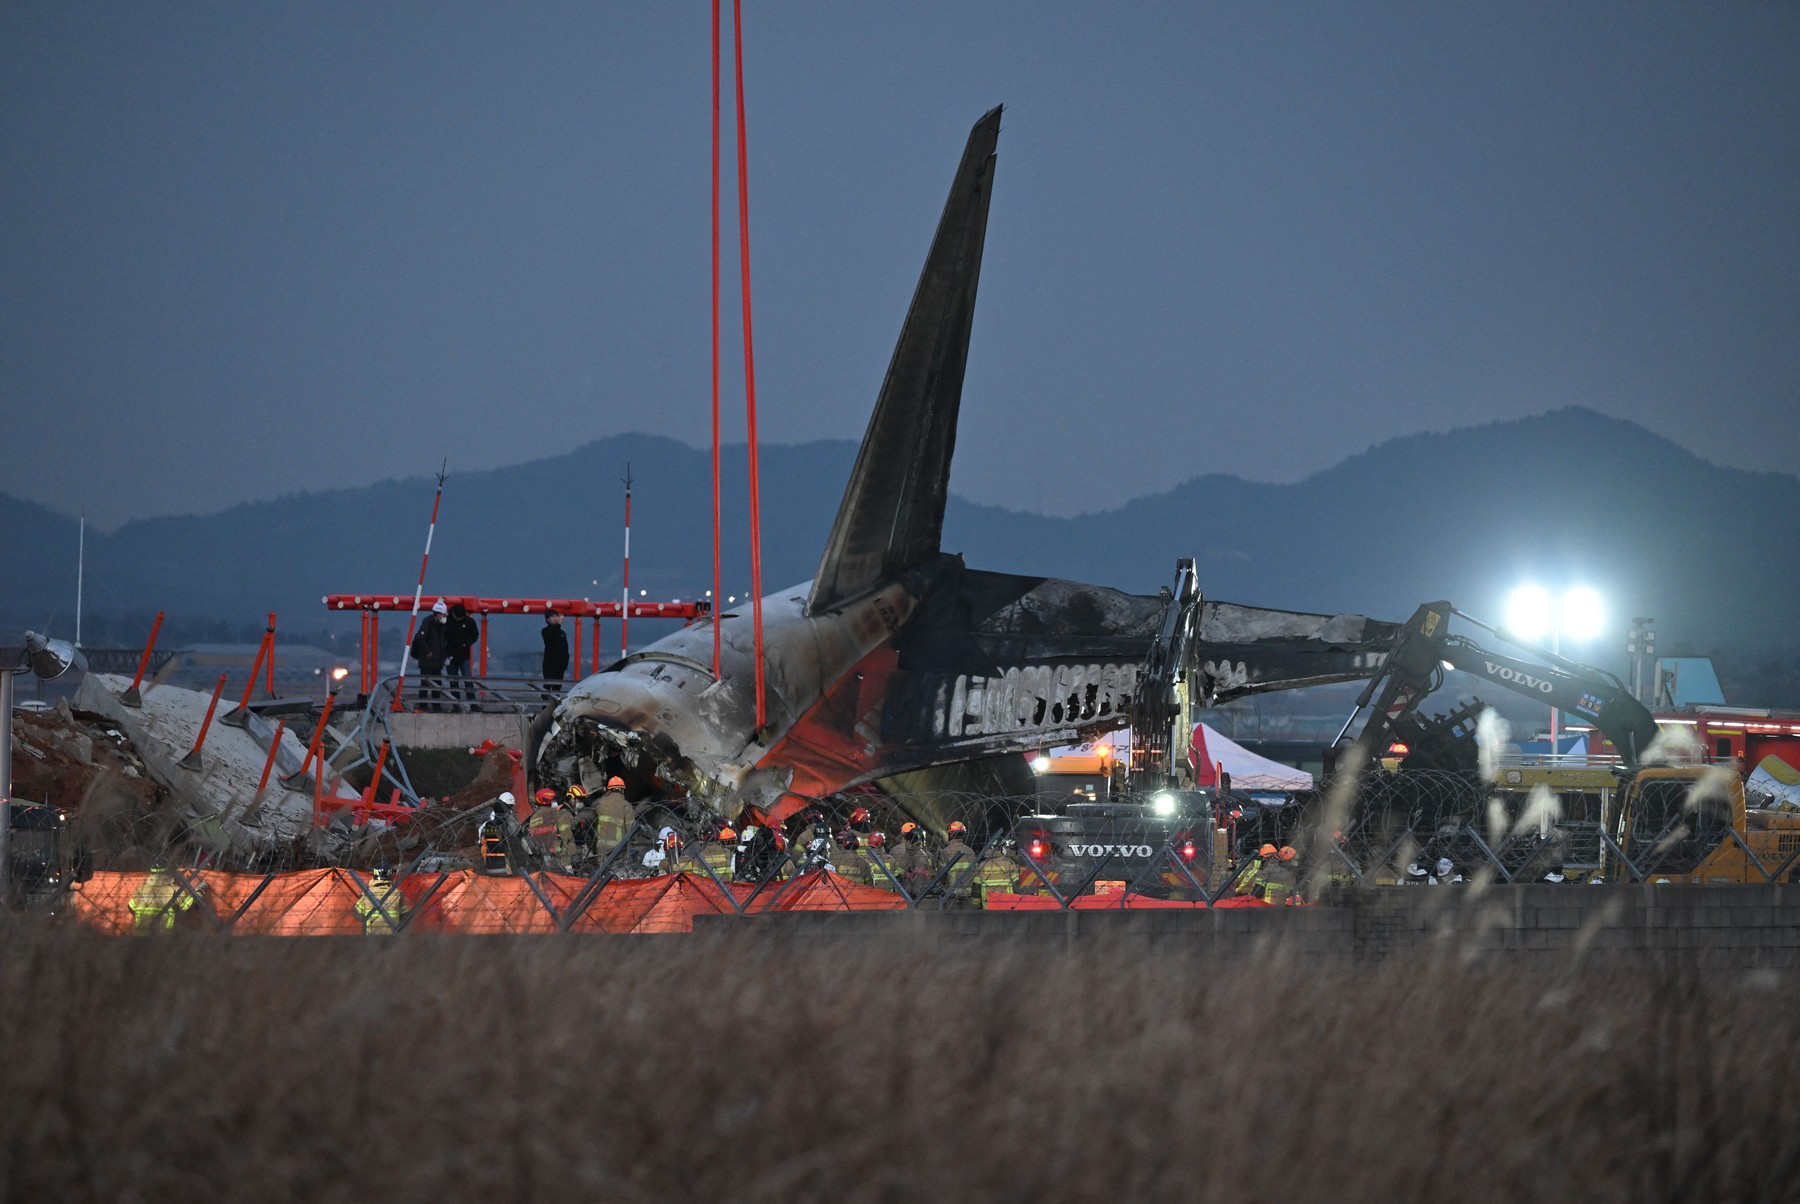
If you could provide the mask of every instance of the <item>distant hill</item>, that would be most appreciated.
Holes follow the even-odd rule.
[[[1507,589],[1528,576],[1550,584],[1579,578],[1601,589],[1616,610],[1614,653],[1631,614],[1655,615],[1665,651],[1684,641],[1701,648],[1768,649],[1794,646],[1800,568],[1787,527],[1800,512],[1800,479],[1710,464],[1636,425],[1573,408],[1528,419],[1391,440],[1294,485],[1257,484],[1219,473],[1146,496],[1129,448],[1096,442],[1091,470],[1117,481],[1118,509],[1063,520],[950,500],[944,545],[978,567],[1059,575],[1149,593],[1170,580],[1177,556],[1194,555],[1208,595],[1256,604],[1404,617],[1419,600],[1441,597],[1495,620]],[[710,455],[664,438],[627,434],[529,464],[450,477],[433,550],[428,588],[487,594],[613,597],[619,592],[622,492],[627,462],[634,480],[632,585],[656,597],[698,597],[711,583]],[[323,627],[325,592],[411,592],[432,501],[429,476],[238,505],[216,514],[132,522],[111,533],[88,532],[87,611],[96,616],[144,616],[153,611],[253,625],[274,608],[290,630]],[[811,577],[855,454],[850,441],[763,447],[764,584],[770,590]],[[75,520],[0,494],[0,554],[8,572],[0,619],[13,626],[72,623]],[[726,593],[748,589],[742,449],[726,456]],[[955,474],[967,481],[982,465],[965,456]]]

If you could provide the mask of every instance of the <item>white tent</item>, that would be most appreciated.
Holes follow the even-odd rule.
[[[1203,723],[1196,727],[1197,744],[1203,738],[1208,762],[1220,766],[1229,774],[1234,789],[1262,792],[1284,792],[1312,788],[1313,776],[1309,773],[1261,756],[1248,750]],[[1055,750],[1054,756],[1089,751],[1100,744],[1108,744],[1121,751],[1129,748],[1130,732],[1129,728],[1110,733],[1087,745]]]
[[[1204,740],[1204,756],[1229,774],[1232,787],[1240,790],[1282,792],[1312,788],[1313,774],[1269,759],[1250,751],[1204,724],[1196,726],[1195,753]]]

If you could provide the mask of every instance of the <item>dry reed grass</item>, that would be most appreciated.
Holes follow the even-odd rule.
[[[1707,979],[1674,970],[1533,972],[1423,960],[1327,970],[1279,954],[1220,966],[1178,956],[1128,960],[1099,949],[1023,943],[814,943],[769,939],[751,929],[675,938],[220,939],[196,934],[126,941],[14,921],[2,936],[0,1197],[8,1200],[179,1201],[884,1200],[1544,1201],[1800,1199],[1800,1124],[1791,981],[1765,974]]]

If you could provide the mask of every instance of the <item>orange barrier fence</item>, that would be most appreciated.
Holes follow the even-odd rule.
[[[224,931],[244,935],[351,935],[363,933],[365,915],[379,928],[387,922],[370,905],[370,895],[409,930],[477,934],[553,933],[565,929],[572,932],[671,933],[692,931],[694,916],[746,912],[893,910],[906,906],[900,896],[824,872],[810,873],[788,884],[773,885],[754,897],[751,884],[730,884],[732,898],[705,874],[687,873],[607,882],[578,915],[570,915],[588,879],[546,872],[530,876],[487,876],[472,870],[413,874],[398,880],[400,903],[389,902],[387,889],[362,876],[368,895],[349,872],[336,868],[262,875],[213,871],[181,871],[179,880],[163,874],[160,890],[149,872],[98,872],[70,892],[69,913],[79,922],[111,935],[170,928]]]

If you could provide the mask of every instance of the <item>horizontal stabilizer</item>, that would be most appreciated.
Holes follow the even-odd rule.
[[[847,602],[938,554],[988,213],[1001,108],[995,107],[972,129],[814,582],[807,608],[812,614]]]

